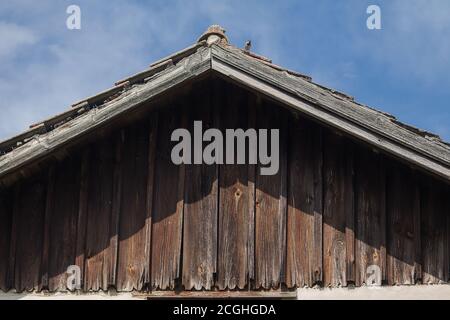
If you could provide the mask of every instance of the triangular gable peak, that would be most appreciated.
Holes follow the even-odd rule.
[[[36,160],[44,157],[76,139],[103,126],[124,114],[138,108],[144,103],[154,100],[172,89],[197,78],[209,72],[213,72],[282,103],[318,121],[341,131],[442,178],[446,181],[450,181],[450,146],[433,134],[400,123],[392,116],[355,102],[351,97],[331,89],[313,83],[309,77],[273,64],[271,60],[253,53],[247,49],[239,49],[229,44],[222,28],[213,25],[202,35],[197,43],[152,64],[148,69],[130,77],[116,82],[114,87],[96,95],[74,103],[69,110],[44,121],[32,125],[28,131],[0,143],[0,178]]]

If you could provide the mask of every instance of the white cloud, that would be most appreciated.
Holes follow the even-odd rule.
[[[218,5],[203,0],[194,5],[186,6],[185,1],[175,1],[169,6],[162,3],[149,6],[133,2],[127,3],[116,1],[110,3],[79,0],[78,4],[82,13],[82,29],[77,32],[65,29],[66,3],[56,5],[53,1],[32,2],[28,1],[20,1],[14,5],[0,4],[0,11],[8,12],[28,23],[29,29],[16,27],[16,45],[9,44],[10,48],[19,49],[19,43],[34,45],[26,58],[16,63],[5,63],[5,56],[0,56],[0,110],[10,118],[0,117],[0,141],[25,129],[32,123],[61,112],[74,102],[112,86],[116,80],[144,69],[153,61],[193,43],[209,24],[216,23],[221,24],[235,35],[251,38],[257,50],[261,53],[276,58],[278,46],[273,43],[280,28],[267,23],[275,13],[267,12],[251,3],[243,3],[238,15],[233,4],[227,1]],[[234,44],[243,45],[245,39],[240,39]],[[36,43],[36,34],[40,35],[42,40]],[[200,25],[198,21],[204,21],[204,25]]]
[[[5,59],[11,56],[18,50],[23,48],[23,46],[36,44],[37,38],[33,31],[25,27],[21,26],[11,23],[0,22],[0,59]]]
[[[368,59],[376,61],[386,68],[386,72],[392,77],[413,79],[427,86],[432,86],[443,80],[450,84],[448,73],[450,69],[450,43],[448,39],[450,32],[450,20],[448,16],[450,9],[450,2],[438,0],[418,1],[411,1],[391,1],[380,4],[382,15],[383,30],[377,31],[367,31],[362,33],[355,30],[352,42],[361,55],[366,55]]]
[[[311,46],[320,44],[321,38],[317,38],[318,43],[306,43],[307,33],[313,32],[314,26],[304,26],[301,30],[294,19],[288,20],[284,15],[292,11],[286,3],[270,6],[270,10],[258,1],[223,1],[219,3],[203,0],[199,0],[193,5],[186,5],[186,1],[176,0],[170,4],[152,1],[151,5],[140,2],[77,0],[82,12],[82,31],[70,31],[65,28],[66,8],[71,2],[17,0],[13,2],[0,2],[0,17],[14,17],[15,24],[0,22],[0,110],[9,117],[0,117],[0,140],[24,130],[30,124],[62,111],[75,101],[105,89],[121,78],[145,68],[153,61],[193,43],[209,24],[217,23],[226,28],[233,44],[243,46],[245,40],[251,39],[254,51],[272,58],[274,62],[299,69],[311,68],[314,57],[305,60],[302,52],[312,51]],[[409,79],[410,74],[417,79],[429,83],[440,81],[450,85],[448,75],[450,67],[450,44],[447,39],[450,29],[450,21],[445,14],[450,11],[450,4],[431,0],[426,2],[398,1],[381,5],[383,21],[382,37],[378,37],[376,42],[367,39],[369,35],[359,29],[345,39],[349,44],[348,55],[333,58],[335,63],[327,63],[319,70],[314,66],[312,74],[315,78],[339,89],[343,82],[348,89],[357,81],[359,69],[352,61],[354,56],[366,57],[389,70],[393,79]],[[354,29],[354,23],[365,17],[365,10],[359,11],[351,7],[344,15],[346,23]],[[17,52],[27,56],[23,59],[15,59]]]

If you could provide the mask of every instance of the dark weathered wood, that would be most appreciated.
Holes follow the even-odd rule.
[[[414,193],[412,203],[413,208],[414,232],[414,246],[415,254],[414,269],[415,283],[421,283],[422,277],[422,251],[421,212],[421,192],[419,172],[415,171],[413,172],[414,188]]]
[[[108,286],[116,287],[118,257],[119,239],[119,226],[122,195],[122,172],[123,168],[122,166],[124,154],[124,145],[125,135],[124,130],[120,130],[115,136],[114,157],[113,181],[112,202],[109,236],[110,240],[109,247],[109,255]]]
[[[328,131],[324,136],[324,154],[323,177],[324,188],[323,241],[323,268],[324,286],[338,287],[339,286],[347,286],[348,276],[353,277],[354,254],[353,249],[354,234],[353,181],[353,175],[351,145],[342,137]]]
[[[150,116],[149,133],[149,137],[148,164],[148,173],[146,190],[147,194],[146,208],[145,237],[146,235],[145,246],[145,260],[147,261],[145,273],[146,278],[145,283],[151,284],[151,257],[152,225],[153,198],[154,192],[154,181],[155,177],[156,157],[157,136],[158,128],[158,113],[156,112]]]
[[[145,225],[147,217],[146,207],[147,197],[148,150],[149,129],[148,120],[141,123],[137,123],[126,129],[125,133],[123,171],[123,185],[122,190],[121,213],[119,237],[119,253],[117,283],[117,290],[122,291],[140,290],[144,287],[146,278],[145,274],[148,263],[145,253],[146,230]]]
[[[22,187],[20,183],[16,183],[13,187],[12,194],[13,198],[12,211],[12,220],[11,227],[10,242],[9,259],[7,275],[6,284],[7,287],[16,289],[15,286],[15,270],[17,247],[20,217],[20,193]]]
[[[217,269],[217,232],[218,198],[218,181],[216,165],[194,164],[186,166],[183,229],[183,252],[182,275],[182,284],[186,290],[192,290],[211,289],[214,284],[214,274]],[[193,126],[194,120],[202,120],[204,130],[210,127],[214,127],[213,121],[210,96],[210,87],[198,87],[193,96],[192,104],[189,108],[188,127],[193,138],[194,136]]]
[[[389,285],[393,285],[414,284],[416,277],[416,262],[418,257],[416,253],[416,237],[420,237],[420,230],[416,230],[416,217],[418,208],[414,207],[419,204],[416,200],[416,183],[413,173],[409,170],[397,164],[390,163],[387,172],[386,206],[387,222],[387,280]]]
[[[358,147],[355,151],[355,191],[355,207],[356,229],[355,251],[356,267],[356,276],[355,281],[358,286],[366,283],[369,276],[367,267],[372,275],[372,265],[378,266],[381,273],[381,278],[385,279],[386,261],[385,257],[386,247],[385,230],[386,226],[385,221],[385,174],[382,163],[381,156],[369,149]]]
[[[346,157],[345,164],[346,168],[345,171],[347,175],[346,178],[346,192],[344,196],[346,203],[346,224],[345,233],[347,264],[347,284],[350,282],[355,283],[356,272],[355,251],[355,201],[354,178],[354,161],[355,156],[353,143],[346,139],[345,147]]]
[[[253,227],[253,218],[250,218],[250,206],[253,202],[250,200],[254,195],[253,191],[249,191],[248,178],[249,169],[248,165],[228,164],[222,164],[219,169],[219,184],[220,190],[218,230],[219,230],[218,249],[217,285],[220,290],[237,288],[242,289],[245,287],[248,277],[249,256],[248,247],[250,237],[249,232]],[[247,109],[242,110],[242,105],[246,104],[247,98],[243,90],[237,90],[233,88],[227,87],[226,92],[228,97],[226,105],[222,106],[214,105],[215,112],[220,113],[220,118],[222,133],[227,129],[242,129],[246,130],[248,126],[248,118]]]
[[[20,191],[20,195],[18,199],[17,226],[17,231],[16,235],[17,239],[15,253],[14,280],[14,287],[19,292],[37,290],[41,279],[40,272],[44,231],[45,201],[46,203],[46,174],[44,174],[32,177],[22,184]]]
[[[114,161],[115,163],[114,150],[114,140],[110,139],[105,139],[93,146],[91,156],[88,189],[89,198],[88,202],[86,242],[85,275],[84,279],[85,291],[91,291],[106,290],[108,286],[110,259],[109,251],[110,239],[110,226],[112,207],[113,179]]]
[[[447,218],[447,251],[446,249],[447,255],[447,264],[448,268],[447,279],[449,283],[450,281],[450,185],[447,185],[445,192],[444,198],[446,199],[446,210],[445,210]]]
[[[81,151],[80,188],[78,193],[79,201],[78,212],[77,225],[76,248],[76,253],[75,264],[80,268],[81,278],[81,283],[84,284],[85,282],[85,268],[86,246],[86,238],[88,210],[89,187],[90,155],[90,148],[86,148]]]
[[[315,125],[301,118],[297,119],[291,118],[289,126],[289,171],[288,178],[289,182],[287,236],[287,277],[286,282],[288,287],[296,287],[311,286],[322,280],[322,212],[323,208],[322,193],[322,163],[323,159],[322,148],[322,136],[321,129]]]
[[[446,251],[448,252],[447,257],[447,281],[450,282],[450,185],[447,185],[444,192],[445,192],[444,197],[446,206],[445,207],[445,214],[447,217],[447,249]]]
[[[7,281],[8,269],[9,262],[10,240],[12,223],[13,199],[12,191],[0,188],[0,290],[7,291],[9,290],[10,286]]]
[[[45,217],[50,224],[49,229],[48,276],[48,289],[51,291],[63,291],[67,290],[67,268],[75,263],[78,210],[79,210],[80,171],[81,163],[79,156],[72,156],[57,164],[55,168],[54,177],[49,176],[54,182],[49,181],[47,185],[51,188],[47,190],[47,200],[54,203],[48,205],[49,213],[49,217]]]
[[[55,179],[55,165],[51,165],[48,172],[47,184],[46,207],[45,211],[44,226],[44,235],[42,256],[41,267],[41,281],[39,287],[39,292],[43,289],[48,289],[49,283],[49,262],[50,240],[50,234],[51,216],[54,210],[55,196],[54,197]]]
[[[248,244],[247,242],[248,250],[248,278],[247,280],[248,290],[252,290],[252,283],[254,283],[255,275],[255,217],[256,187],[255,189],[256,181],[256,170],[257,166],[254,164],[248,164],[248,206],[249,210],[248,215]],[[248,128],[256,128],[256,108],[259,103],[260,105],[260,98],[253,94],[248,94]]]
[[[258,129],[280,129],[279,152],[279,169],[277,174],[273,175],[261,175],[261,166],[259,163],[256,174],[256,184],[255,239],[255,284],[256,288],[274,288],[278,287],[283,279],[286,254],[286,223],[287,205],[286,200],[287,183],[286,162],[287,152],[286,147],[287,131],[287,114],[276,106],[268,103],[264,103],[256,109]],[[270,141],[270,130],[268,132],[268,141]]]
[[[157,146],[155,152],[155,158],[156,168],[154,180],[152,227],[151,270],[151,279],[152,289],[158,289],[165,290],[174,288],[176,279],[180,278],[180,262],[182,235],[184,180],[184,165],[178,166],[174,165],[171,160],[171,153],[172,145],[170,139],[173,130],[180,127],[180,118],[173,108],[158,113],[158,131],[156,139]]]
[[[434,283],[447,282],[450,274],[450,200],[449,187],[435,178],[394,159],[387,157],[305,118],[301,118],[274,104],[252,93],[219,80],[213,92],[208,82],[181,89],[182,94],[191,89],[194,94],[174,96],[168,106],[164,100],[156,111],[163,119],[156,120],[155,114],[140,113],[127,127],[119,120],[115,126],[88,140],[91,145],[62,150],[46,164],[35,165],[15,174],[15,179],[0,182],[0,289],[61,291],[66,289],[67,265],[78,264],[82,270],[84,289],[95,291],[116,287],[119,291],[146,290],[203,289],[262,289],[320,285],[329,286],[362,285],[367,282],[367,266],[379,265],[383,279],[389,284]],[[175,128],[192,126],[194,120],[203,120],[204,127],[235,128],[259,127],[289,129],[289,133],[282,130],[279,175],[261,177],[259,165],[198,165],[176,166],[172,164],[170,135]],[[19,178],[19,184],[10,185]]]
[[[449,254],[446,248],[447,244],[446,229],[446,220],[445,204],[442,198],[445,196],[444,187],[441,183],[434,181],[427,177],[422,181],[421,196],[422,248],[422,258],[423,262],[422,269],[422,280],[424,284],[434,284],[447,282],[448,278],[447,258]]]

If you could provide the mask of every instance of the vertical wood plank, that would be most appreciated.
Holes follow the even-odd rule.
[[[9,260],[7,276],[7,287],[11,288],[15,288],[15,270],[17,249],[18,235],[19,230],[20,226],[19,224],[20,218],[20,195],[22,186],[19,181],[13,188],[13,197],[12,220],[10,240]]]
[[[40,272],[43,244],[45,207],[46,193],[46,174],[32,176],[23,184],[20,190],[19,210],[18,214],[17,245],[15,256],[14,281],[17,292],[38,290],[41,279]]]
[[[55,177],[55,165],[51,165],[48,172],[47,185],[46,207],[45,211],[44,226],[44,231],[43,250],[42,254],[41,275],[41,280],[39,290],[48,289],[49,283],[49,258],[50,234],[51,216],[54,210],[54,199]]]
[[[387,217],[387,228],[388,232],[387,241],[387,280],[389,285],[406,285],[415,283],[415,275],[416,249],[415,238],[420,236],[420,231],[415,229],[415,213],[418,209],[413,206],[418,203],[415,200],[415,184],[414,177],[411,171],[399,164],[394,163],[390,163],[387,172],[387,187],[386,191]]]
[[[324,136],[324,164],[323,168],[324,190],[323,243],[324,256],[323,258],[324,286],[336,287],[341,286],[347,286],[348,276],[352,274],[354,261],[353,244],[354,239],[353,226],[353,181],[352,183],[353,169],[351,166],[352,160],[349,143],[342,137],[328,131]]]
[[[107,290],[108,286],[109,261],[110,225],[112,206],[113,179],[114,157],[114,145],[110,139],[104,139],[93,146],[91,156],[88,189],[89,199],[87,209],[86,258],[85,259],[85,290],[90,291]]]
[[[214,284],[214,274],[217,268],[217,236],[218,186],[217,165],[195,164],[186,166],[183,229],[183,250],[182,283],[186,290],[192,290],[211,289]],[[211,87],[204,87],[196,86],[193,90],[193,103],[190,109],[188,126],[193,138],[193,124],[196,119],[203,122],[203,131],[214,126],[210,107]]]
[[[311,286],[322,280],[322,218],[323,206],[322,191],[323,187],[322,172],[323,155],[322,150],[322,132],[320,128],[312,123],[301,118],[296,119],[291,118],[289,129],[290,145],[296,144],[289,149],[289,177],[287,252],[287,287],[296,287]]]
[[[355,198],[356,202],[355,206],[356,228],[355,254],[356,260],[356,285],[360,286],[366,283],[369,276],[367,273],[369,266],[378,266],[383,280],[386,268],[385,250],[386,246],[385,233],[385,173],[381,161],[381,156],[364,147],[358,147],[354,154],[358,155],[355,159]]]
[[[118,257],[119,239],[119,228],[122,193],[122,178],[123,174],[122,172],[123,168],[122,163],[123,163],[125,134],[123,128],[115,135],[114,158],[113,181],[112,202],[110,226],[109,239],[110,239],[109,248],[109,255],[108,286],[116,287]]]
[[[251,290],[252,288],[252,283],[254,283],[255,275],[255,217],[256,187],[255,189],[256,181],[256,170],[257,166],[253,164],[248,164],[248,206],[249,210],[248,215],[248,219],[247,223],[249,227],[248,228],[248,277],[247,281],[248,289]],[[252,128],[256,129],[256,107],[260,100],[257,96],[253,94],[248,94],[248,109],[249,107],[248,116],[248,128]],[[257,151],[255,149],[255,154]]]
[[[354,156],[355,158],[353,143],[347,140],[344,149],[346,154],[345,161],[345,171],[347,175],[345,180],[346,188],[344,197],[346,205],[346,221],[345,234],[347,262],[347,286],[350,282],[355,283],[355,272],[356,274],[355,265],[355,207],[354,174]]]
[[[184,180],[184,165],[177,166],[171,162],[171,152],[172,146],[170,138],[173,130],[180,127],[181,120],[180,119],[179,110],[167,107],[160,111],[158,117],[158,131],[156,139],[155,161],[156,167],[153,197],[153,201],[151,257],[151,277],[152,289],[172,289],[176,286],[176,281],[180,276],[181,245],[182,235]]]
[[[446,203],[446,206],[445,213],[447,217],[447,251],[446,249],[447,255],[447,281],[450,282],[450,185],[447,185],[446,189],[445,190],[444,198]]]
[[[152,229],[152,220],[153,202],[156,159],[157,134],[158,130],[158,113],[156,112],[150,116],[148,146],[148,161],[147,165],[148,169],[146,192],[146,209],[145,232],[145,247],[144,252],[146,264],[145,267],[145,283],[150,285],[151,290],[151,263]]]
[[[424,284],[432,284],[445,283],[448,279],[448,268],[446,267],[448,252],[446,249],[447,240],[446,235],[446,217],[445,213],[443,185],[439,182],[435,181],[428,177],[423,179],[421,194],[421,210],[422,232],[422,259],[423,263],[422,270],[422,280]]]
[[[11,236],[13,203],[14,198],[11,190],[7,190],[0,187],[0,252],[0,290],[3,290],[5,292],[9,290],[10,286],[7,281],[9,260],[10,256],[9,256]]]
[[[420,184],[420,180],[418,172],[413,172],[413,194],[414,192],[412,203],[413,201],[413,209],[414,247],[415,254],[414,269],[414,283],[421,283],[422,277],[422,248],[421,215],[421,203]]]
[[[120,226],[119,237],[119,255],[117,285],[119,291],[125,291],[140,290],[144,287],[146,267],[148,263],[145,256],[145,251],[146,231],[145,224],[147,216],[146,208],[147,196],[148,154],[149,125],[147,120],[142,122],[136,123],[125,131],[123,179]]]
[[[286,169],[287,143],[287,115],[283,110],[278,107],[265,102],[257,109],[257,124],[259,129],[268,129],[268,141],[270,141],[270,129],[280,129],[279,152],[279,169],[277,174],[273,175],[261,175],[261,165],[258,165],[256,176],[256,184],[255,253],[255,284],[256,288],[278,288],[284,276],[286,241],[286,206],[287,174]]]
[[[46,213],[47,224],[44,229],[49,229],[48,258],[48,288],[51,292],[67,290],[67,268],[75,263],[77,224],[79,200],[78,194],[80,186],[80,166],[81,162],[79,157],[75,155],[64,160],[56,165],[53,177],[49,176],[55,182],[49,182],[48,186],[52,189],[47,189],[47,201],[53,203],[49,205],[48,218]]]
[[[248,176],[249,170],[248,165],[238,164],[224,164],[219,166],[219,183],[220,187],[219,204],[219,226],[217,283],[219,290],[240,288],[242,290],[245,286],[247,281],[249,252],[248,254],[249,230],[252,222],[249,218],[249,209],[250,197],[253,197],[253,193],[250,195],[248,183]],[[227,85],[225,90],[229,98],[225,106],[215,106],[215,112],[220,112],[221,125],[223,133],[227,129],[241,129],[246,130],[248,125],[248,117],[247,110],[242,108],[247,100],[243,90]],[[246,142],[246,152],[248,152],[248,142]],[[236,138],[234,144],[236,151]]]
[[[78,212],[77,225],[76,248],[76,254],[75,263],[80,269],[81,277],[81,281],[84,289],[85,277],[85,263],[86,241],[87,222],[89,190],[89,175],[90,167],[89,169],[90,159],[90,151],[89,147],[88,147],[81,151],[81,158],[80,181],[80,188],[78,193],[79,201]]]

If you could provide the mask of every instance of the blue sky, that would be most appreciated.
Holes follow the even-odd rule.
[[[236,1],[200,1],[45,0],[16,0],[0,2],[0,141],[26,129],[30,124],[67,109],[71,103],[110,87],[117,80],[146,68],[151,62],[194,43],[200,34],[211,24],[221,24],[226,30],[231,42],[241,48],[247,39],[252,39],[253,51],[271,58],[275,63],[312,76],[314,81],[354,96],[357,101],[395,115],[402,121],[439,134],[450,142],[450,0],[399,0],[377,1],[356,0]],[[66,25],[66,8],[73,3],[81,7],[82,30],[67,30]],[[382,15],[382,30],[368,30],[366,26],[367,8],[371,4],[380,5]]]

